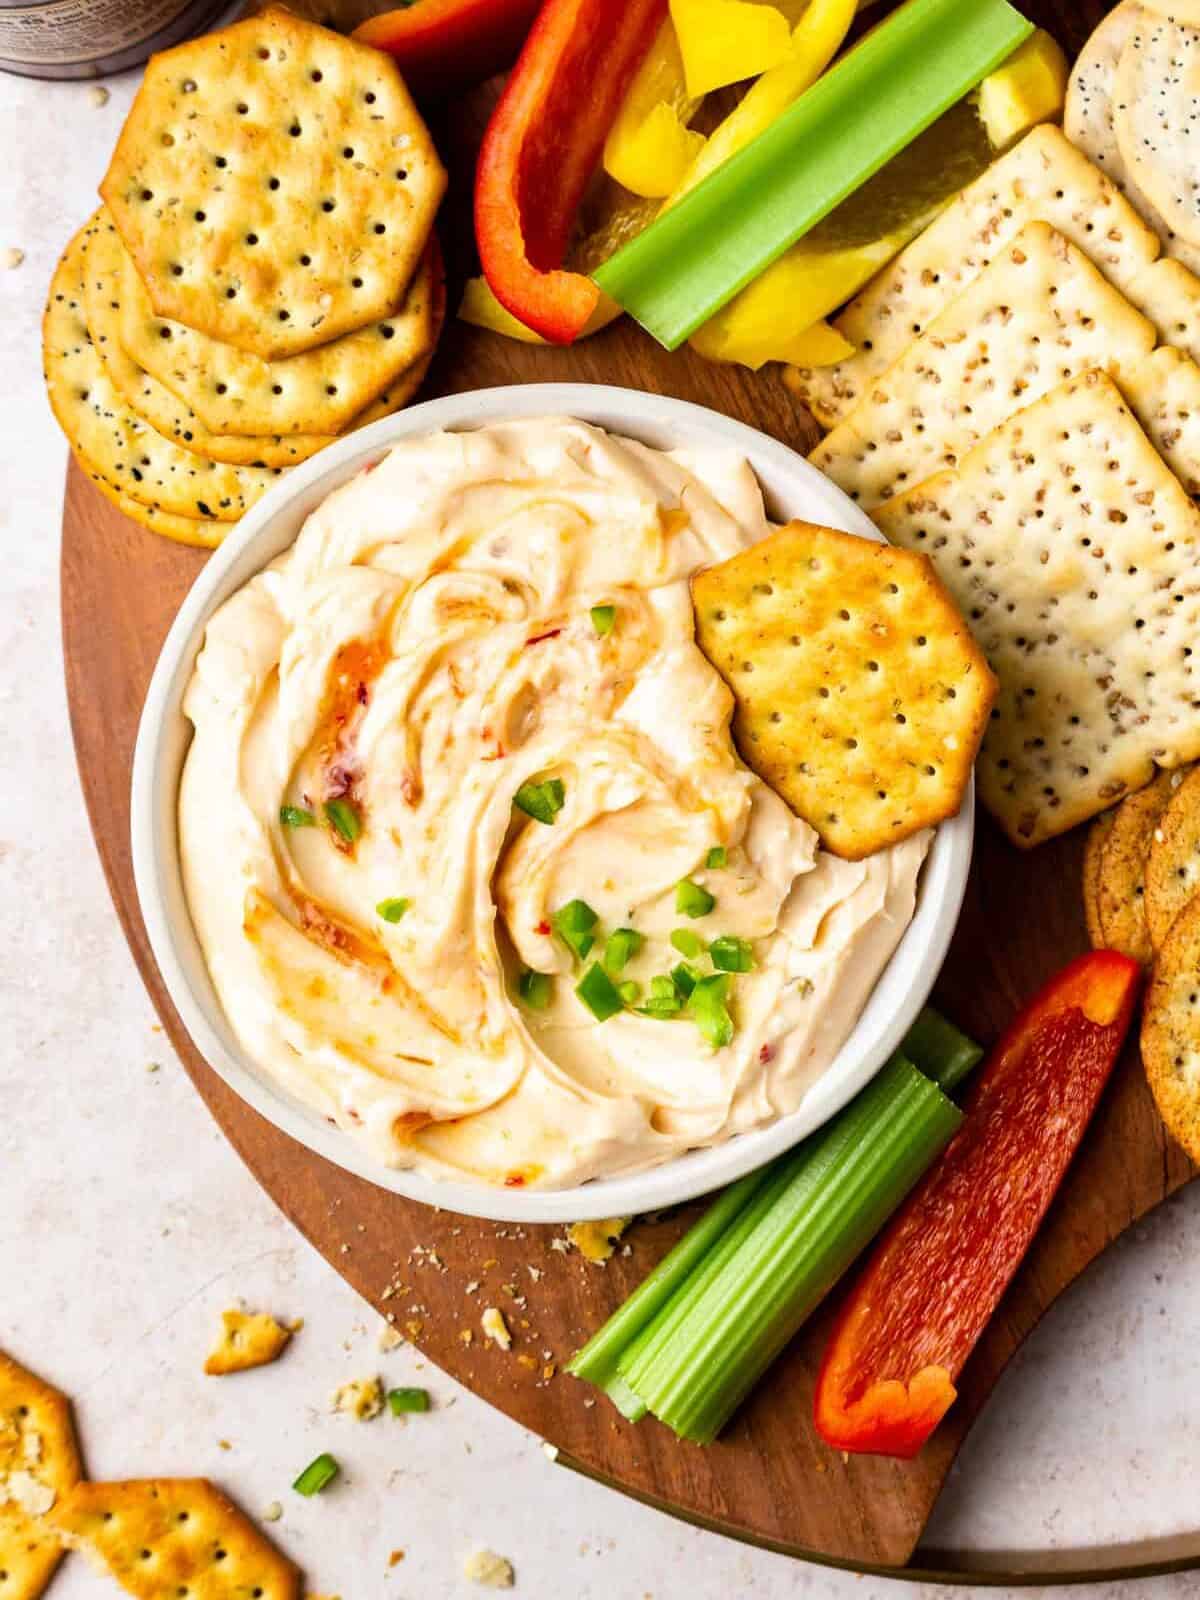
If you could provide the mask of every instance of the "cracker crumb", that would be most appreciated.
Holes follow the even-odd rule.
[[[570,1224],[567,1229],[567,1240],[592,1264],[605,1264],[612,1256],[617,1245],[632,1219],[625,1217]]]
[[[351,1380],[339,1386],[331,1396],[331,1410],[354,1417],[355,1421],[364,1422],[379,1416],[384,1407],[384,1394],[381,1381],[377,1376],[367,1379]]]
[[[395,1549],[390,1552],[388,1563],[389,1568],[393,1568],[406,1558],[404,1549]]]
[[[145,1068],[147,1073],[151,1074],[158,1073],[161,1069],[161,1064],[157,1061],[148,1061]]]
[[[515,1581],[515,1573],[511,1562],[507,1558],[487,1549],[473,1552],[464,1559],[463,1566],[464,1577],[477,1585],[494,1588],[513,1588]]]
[[[88,97],[89,103],[96,108],[101,108],[109,102],[111,92],[103,85],[93,85],[89,90]]]
[[[380,1327],[377,1340],[379,1351],[386,1353],[392,1351],[404,1343],[403,1337],[394,1326],[385,1321]]]
[[[264,1509],[262,1513],[262,1520],[269,1523],[273,1523],[281,1520],[283,1513],[283,1508],[281,1503],[277,1500],[269,1503]]]
[[[491,1306],[484,1309],[481,1319],[481,1325],[485,1336],[505,1351],[511,1348],[512,1340],[511,1334],[503,1314],[497,1307]]]
[[[9,247],[3,252],[2,262],[5,269],[14,270],[22,265],[25,258],[25,252],[17,247]]]

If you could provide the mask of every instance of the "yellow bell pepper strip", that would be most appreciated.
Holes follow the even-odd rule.
[[[606,139],[603,162],[607,174],[634,194],[661,199],[671,191],[681,174],[668,174],[670,186],[660,171],[663,138],[677,146],[680,138],[665,120],[670,117],[681,131],[686,131],[701,102],[686,93],[683,62],[673,22],[668,15],[634,77]],[[698,151],[693,149],[688,159],[688,164]],[[702,145],[701,135],[692,135]]]
[[[785,59],[790,47],[790,31],[787,18],[775,7],[750,0],[670,0],[670,8],[682,58],[688,95],[697,97],[772,69]]]
[[[772,285],[769,294],[758,296],[751,307],[741,306],[733,317],[729,315],[736,303],[720,312],[693,335],[689,343],[705,359],[743,365],[756,370],[769,361],[784,361],[807,368],[831,365],[846,359],[855,348],[841,333],[823,319],[796,331],[780,330],[778,317],[772,318],[772,310],[779,310],[774,292],[777,285]],[[756,285],[743,293],[749,295]]]
[[[1008,60],[981,84],[978,93],[978,111],[991,142],[997,150],[1004,150],[1033,125],[1059,117],[1064,106],[1069,70],[1067,58],[1059,45],[1044,29],[1038,29]]]
[[[716,128],[668,202],[672,204],[772,124],[817,79],[833,59],[846,36],[856,13],[856,0],[812,0],[792,33],[789,53],[784,61],[758,78],[734,110]]]
[[[604,163],[606,171],[618,182],[634,193],[647,198],[666,198],[677,188],[705,147],[705,137],[687,127],[677,111],[665,100],[659,102],[635,125],[615,125],[606,144]]]
[[[508,312],[494,296],[485,278],[480,276],[467,279],[458,311],[459,319],[469,324],[502,334],[525,343],[544,345],[548,342]]]

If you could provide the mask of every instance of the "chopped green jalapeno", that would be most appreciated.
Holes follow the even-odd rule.
[[[602,637],[607,635],[612,631],[615,621],[616,608],[613,604],[592,606],[590,613],[593,626],[597,635]]]
[[[562,809],[566,797],[562,780],[553,778],[540,782],[527,782],[521,785],[514,796],[513,803],[516,807],[539,822],[548,825],[552,824],[558,812]]]
[[[681,928],[673,931],[670,936],[670,943],[679,953],[689,959],[694,959],[698,957],[704,952],[705,946],[704,941],[692,930]]]
[[[594,929],[598,916],[587,903],[575,898],[553,914],[552,923],[555,932],[580,960],[585,959],[595,942]]]
[[[337,834],[347,843],[354,843],[360,835],[362,830],[361,818],[357,808],[352,801],[342,798],[327,801],[324,808],[326,819]]]
[[[694,919],[703,917],[712,911],[716,903],[714,896],[690,879],[685,878],[676,885],[676,911]]]
[[[402,897],[383,899],[376,905],[376,911],[379,917],[386,922],[394,924],[399,922],[411,905],[411,899]]]
[[[640,984],[632,980],[627,980],[617,984],[617,990],[625,1006],[630,1007],[634,1006],[641,996],[642,990]]]
[[[302,1495],[310,1496],[320,1493],[338,1476],[340,1469],[336,1460],[329,1453],[323,1453],[315,1458],[301,1473],[293,1483],[293,1488]]]
[[[619,973],[625,966],[641,949],[644,943],[644,936],[632,928],[622,927],[610,934],[606,943],[604,955],[604,965],[610,972]]]
[[[659,975],[651,979],[651,993],[644,1005],[638,1008],[639,1014],[661,1019],[677,1016],[682,1009],[682,1001],[672,977]]]
[[[724,972],[749,972],[756,966],[751,944],[747,939],[729,935],[716,938],[709,946],[709,954],[715,968]]]
[[[316,818],[312,812],[300,807],[285,804],[280,807],[279,816],[280,824],[285,827],[307,827],[316,825]]]
[[[597,1019],[602,1022],[621,1011],[623,1007],[621,996],[608,975],[599,963],[593,963],[576,986],[576,993]]]
[[[399,1387],[388,1392],[387,1399],[390,1410],[395,1415],[418,1412],[427,1412],[430,1408],[430,1395],[426,1389],[418,1387]]]
[[[696,1024],[703,1037],[715,1050],[731,1042],[734,1032],[733,1021],[726,1004],[731,979],[728,974],[720,973],[713,976],[698,979],[687,1001],[688,1014]]]
[[[716,846],[709,850],[706,859],[706,868],[710,870],[717,870],[725,868],[728,860],[727,851],[724,846]]]
[[[518,984],[518,992],[521,1000],[530,1010],[542,1010],[547,1008],[551,1001],[553,993],[553,979],[551,975],[528,969],[521,973]]]
[[[693,992],[695,987],[701,976],[699,972],[688,963],[684,962],[677,965],[671,972],[671,979],[682,998],[686,1000]]]

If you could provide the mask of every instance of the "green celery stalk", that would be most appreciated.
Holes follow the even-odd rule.
[[[604,1389],[616,1375],[618,1357],[674,1295],[720,1240],[757,1191],[761,1188],[772,1169],[765,1167],[744,1177],[725,1190],[697,1223],[679,1241],[634,1292],[569,1363],[567,1371]]]
[[[1004,0],[906,0],[757,138],[723,164],[598,269],[594,281],[668,349],[673,349],[979,82],[1030,35],[1034,27]]]
[[[970,1073],[983,1057],[983,1048],[932,1007],[924,1007],[905,1037],[903,1048],[916,1067],[948,1094]]]
[[[621,1378],[650,1411],[682,1437],[705,1443],[713,1440],[743,1398],[944,1148],[961,1122],[961,1114],[936,1085],[898,1055],[840,1116],[778,1164],[770,1189],[772,1200],[715,1270],[700,1269],[618,1364]]]

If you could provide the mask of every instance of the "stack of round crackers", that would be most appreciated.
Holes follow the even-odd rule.
[[[1150,1086],[1167,1127],[1193,1158],[1200,1161],[1200,765],[1160,774],[1149,786],[1131,795],[1093,823],[1084,859],[1083,894],[1089,936],[1096,947],[1115,948],[1152,967],[1141,1033],[1142,1056]]]
[[[276,9],[152,58],[100,189],[104,203],[67,246],[51,283],[43,330],[45,377],[52,407],[77,457],[100,490],[136,521],[183,542],[212,546],[285,468],[305,459],[333,438],[402,407],[418,389],[433,353],[445,309],[441,264],[432,224],[447,181],[431,139],[391,57]]]

